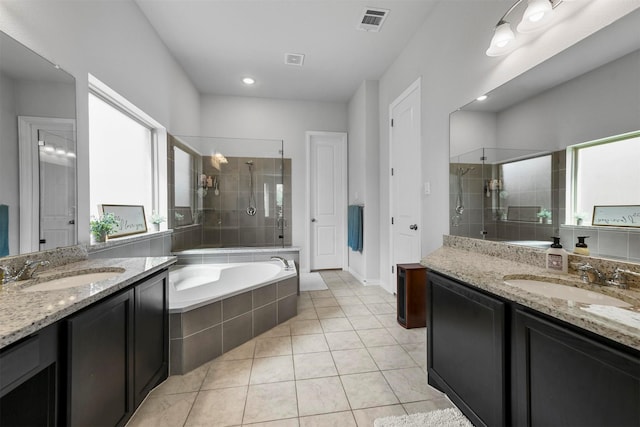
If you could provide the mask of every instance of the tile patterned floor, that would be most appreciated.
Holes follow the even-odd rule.
[[[330,271],[320,273],[330,289],[322,291],[303,292],[298,302],[298,316],[185,375],[171,377],[152,392],[130,421],[128,426],[170,426],[261,426],[284,427],[337,426],[372,426],[375,418],[393,415],[402,415],[449,407],[451,403],[441,393],[427,385],[426,370],[426,332],[424,328],[406,330],[396,323],[395,297],[377,286],[363,286],[346,271]]]

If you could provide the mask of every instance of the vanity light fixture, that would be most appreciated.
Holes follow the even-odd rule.
[[[523,13],[520,21],[516,28],[519,33],[531,33],[542,29],[552,20],[553,14],[553,10],[565,0],[527,0],[527,6]],[[515,42],[516,36],[513,31],[508,17],[526,0],[517,0],[507,11],[501,18],[496,25],[494,30],[494,34],[491,40],[490,45],[485,54],[492,57],[501,56],[510,52],[516,47]]]
[[[255,79],[254,79],[250,77],[244,77],[242,80],[242,82],[246,85],[251,86],[251,85],[255,84]]]

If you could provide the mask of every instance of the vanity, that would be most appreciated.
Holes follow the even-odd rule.
[[[508,425],[527,426],[571,425],[580,426],[631,426],[640,424],[640,288],[633,284],[627,289],[599,288],[583,284],[576,275],[563,276],[549,273],[542,268],[543,251],[473,239],[445,236],[445,245],[421,261],[428,269],[427,302],[427,344],[429,384],[445,392],[475,425],[500,426]],[[551,283],[563,283],[575,289],[584,288],[585,297],[594,299],[588,303],[573,297],[551,297],[535,294],[508,283],[528,278]],[[584,261],[582,257],[571,255],[572,262]]]
[[[36,279],[4,284],[0,291],[0,425],[24,425],[117,426],[125,424],[149,392],[168,376],[168,267],[176,262],[173,256],[82,260],[56,266],[35,275]]]

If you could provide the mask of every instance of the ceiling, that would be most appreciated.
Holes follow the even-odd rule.
[[[208,94],[338,102],[347,102],[364,80],[380,78],[424,21],[438,0],[150,0],[134,0],[172,54],[181,65],[200,93]],[[380,32],[366,32],[356,28],[365,9],[370,7],[390,10]],[[304,63],[301,67],[284,64],[285,53],[305,54]],[[249,87],[240,82],[244,76],[253,77],[257,83]]]
[[[462,108],[467,111],[499,112],[527,99],[568,81],[640,49],[640,9],[637,9],[535,67],[488,93],[489,98],[483,102],[474,101]]]

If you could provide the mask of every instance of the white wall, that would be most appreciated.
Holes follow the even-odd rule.
[[[512,148],[536,148],[552,150],[562,149],[571,145],[638,130],[640,129],[640,51],[636,51],[501,112],[497,114],[498,146]]]
[[[351,99],[348,105],[349,137],[349,204],[357,204],[364,205],[363,233],[363,252],[359,253],[349,249],[349,271],[360,280],[369,284],[379,282],[379,235],[378,231],[379,217],[379,193],[378,189],[379,163],[378,91],[378,82],[369,80],[363,82]]]
[[[448,208],[449,113],[479,96],[511,79],[640,6],[636,0],[593,0],[565,2],[555,10],[559,17],[556,24],[525,46],[505,57],[491,58],[484,54],[492,35],[493,27],[509,5],[503,1],[447,1],[439,3],[429,15],[423,25],[380,80],[380,169],[385,171],[389,167],[386,155],[389,151],[388,130],[388,106],[414,81],[422,75],[422,148],[423,181],[431,181],[431,194],[422,198],[422,223],[429,225],[422,228],[422,251],[426,254],[441,246],[442,236],[449,231]],[[389,227],[386,220],[389,216],[389,178],[384,174],[380,174],[380,218],[381,278],[390,277],[385,273],[389,268]]]
[[[180,66],[170,54],[138,7],[132,1],[116,1],[98,0],[84,1],[62,0],[1,0],[0,5],[0,29],[54,63],[58,64],[76,78],[76,90],[78,142],[78,235],[81,242],[89,242],[89,179],[88,108],[88,73],[92,74],[166,127],[171,132],[177,134],[196,134],[199,130],[199,95]]]
[[[450,157],[458,156],[475,150],[481,148],[492,148],[496,147],[498,143],[497,134],[497,114],[485,112],[463,111],[457,111],[450,115]]]
[[[301,269],[308,270],[306,263],[308,244],[305,233],[307,225],[305,221],[306,185],[307,180],[305,131],[324,131],[347,132],[347,105],[342,103],[331,103],[243,97],[204,95],[201,98],[201,126],[199,134],[208,137],[252,138],[259,139],[283,139],[285,157],[292,159],[292,244],[301,248]]]

